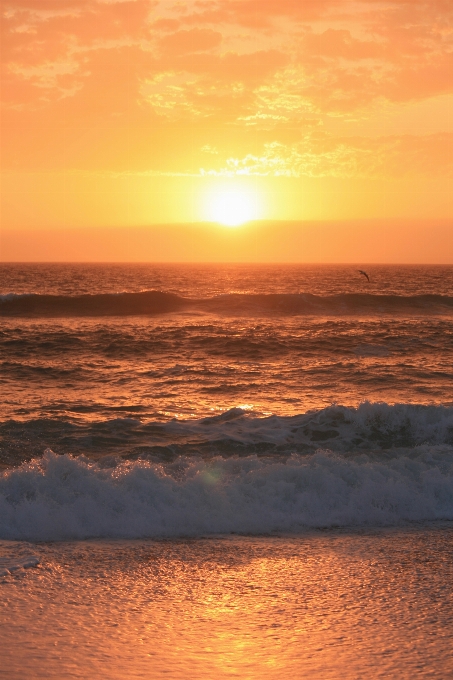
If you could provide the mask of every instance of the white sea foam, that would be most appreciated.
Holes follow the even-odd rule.
[[[453,446],[422,446],[390,458],[377,459],[362,455],[351,457],[321,451],[309,456],[293,456],[286,460],[265,460],[252,456],[244,458],[219,458],[209,461],[185,458],[167,466],[141,461],[122,463],[112,468],[102,468],[82,457],[58,456],[48,450],[43,458],[3,474],[0,480],[0,538],[20,540],[58,540],[97,537],[157,537],[192,536],[234,532],[256,534],[280,531],[297,532],[309,527],[392,525],[410,521],[453,520]]]
[[[0,577],[4,577],[38,565],[40,561],[39,557],[33,554],[30,546],[14,542],[14,543],[0,541]]]
[[[328,440],[328,448],[337,451],[349,451],[359,448],[393,448],[399,446],[416,446],[424,444],[440,445],[445,444],[453,445],[453,406],[374,403],[364,402],[355,408],[336,405],[317,411],[312,411],[294,416],[285,417],[274,415],[264,418],[236,407],[219,415],[199,420],[173,420],[161,425],[153,422],[153,430],[175,441],[182,439],[189,441],[208,441],[229,440],[245,444],[261,442],[290,446],[294,443],[319,441]],[[356,443],[360,437],[360,446]]]

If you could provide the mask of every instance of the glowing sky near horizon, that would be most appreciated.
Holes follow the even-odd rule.
[[[123,226],[219,219],[218,214],[227,192],[243,192],[242,213],[224,220],[232,223],[251,218],[275,219],[444,218],[452,217],[453,4],[448,0],[186,0],[2,0],[2,225],[3,229],[53,227]],[[212,195],[221,196],[213,209]]]

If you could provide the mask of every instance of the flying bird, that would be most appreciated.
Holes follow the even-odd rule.
[[[370,282],[370,280],[369,276],[366,272],[362,270],[358,270],[359,273],[362,274],[365,278],[366,276],[367,281]]]

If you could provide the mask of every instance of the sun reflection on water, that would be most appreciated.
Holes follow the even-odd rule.
[[[2,666],[11,677],[38,677],[35,671],[45,658],[46,678],[76,677],[200,679],[229,678],[276,680],[284,677],[351,680],[361,677],[418,678],[417,669],[431,669],[433,677],[450,677],[453,672],[451,627],[452,603],[445,595],[445,586],[453,576],[453,533],[451,529],[442,533],[417,531],[346,535],[340,533],[316,534],[298,538],[240,537],[189,540],[92,542],[37,545],[43,567],[35,573],[30,570],[26,577],[11,576],[1,595],[10,614],[7,627],[0,625],[3,643]],[[21,674],[14,673],[20,660]]]

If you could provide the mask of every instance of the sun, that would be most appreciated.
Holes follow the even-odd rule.
[[[206,218],[210,221],[216,222],[229,227],[235,227],[251,220],[258,219],[261,212],[257,193],[250,188],[233,186],[213,187],[206,196],[205,203],[205,210]]]

